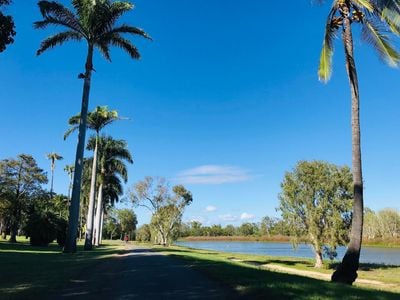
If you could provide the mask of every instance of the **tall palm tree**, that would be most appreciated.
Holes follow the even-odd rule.
[[[373,46],[383,60],[391,66],[396,66],[400,60],[400,56],[391,44],[387,32],[390,28],[395,33],[399,32],[399,27],[396,23],[395,15],[387,0],[334,0],[327,21],[319,68],[319,79],[326,83],[330,78],[332,68],[333,42],[340,28],[342,32],[342,42],[344,47],[346,68],[350,85],[351,100],[352,162],[352,166],[354,190],[354,199],[350,242],[342,262],[332,276],[332,281],[352,284],[357,277],[357,272],[359,265],[359,259],[362,241],[363,213],[363,188],[359,109],[359,86],[353,50],[353,42],[352,25],[358,24],[361,26],[362,38]]]
[[[69,177],[68,195],[69,202],[71,199],[72,182],[73,178],[74,170],[74,165],[67,165],[64,167],[64,171],[67,172],[67,173]]]
[[[97,170],[98,141],[100,134],[101,130],[106,126],[117,120],[122,119],[118,116],[118,112],[114,110],[110,111],[107,106],[97,106],[93,111],[88,113],[87,120],[87,128],[92,130],[96,132],[95,139],[95,144],[92,169],[89,199],[88,213],[87,218],[86,228],[84,250],[91,250],[92,248],[93,231],[95,199],[96,174]],[[79,129],[80,115],[79,114],[70,118],[69,123],[71,126],[65,134],[63,139],[65,139],[73,132]]]
[[[50,195],[52,199],[53,197],[53,186],[54,178],[55,162],[58,160],[62,160],[63,158],[62,156],[55,152],[52,152],[47,154],[47,159],[51,160],[50,161],[51,167],[51,184]]]
[[[110,45],[115,46],[120,48],[129,54],[132,59],[139,59],[140,55],[136,47],[127,39],[122,35],[127,34],[140,36],[146,38],[150,38],[142,29],[124,24],[117,27],[116,23],[121,16],[127,12],[133,10],[133,5],[126,1],[96,0],[71,0],[74,11],[55,1],[39,1],[38,4],[43,20],[34,23],[35,28],[40,29],[44,29],[51,25],[64,27],[66,30],[49,37],[42,42],[37,52],[37,56],[41,54],[45,51],[68,41],[85,41],[87,45],[87,53],[84,73],[79,74],[79,78],[84,80],[79,128],[79,132],[75,163],[75,169],[69,217],[69,223],[67,237],[64,252],[69,253],[76,252],[76,236],[79,214],[79,207],[82,171],[83,167],[83,157],[85,145],[86,126],[92,73],[93,69],[93,57],[94,49],[97,48],[107,60],[110,60]]]
[[[128,179],[128,175],[126,166],[126,162],[133,163],[131,154],[127,148],[127,143],[123,140],[116,140],[109,136],[104,136],[100,138],[99,145],[99,174],[98,179],[99,183],[97,203],[95,229],[96,233],[95,240],[95,244],[99,245],[101,223],[104,203],[104,196],[106,195],[108,200],[115,201],[120,193],[120,178],[126,183]],[[95,147],[95,141],[92,137],[88,144],[88,149],[91,150]]]

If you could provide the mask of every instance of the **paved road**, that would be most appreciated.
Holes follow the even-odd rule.
[[[51,299],[146,299],[172,299],[176,300],[185,299],[232,299],[236,298],[235,294],[229,289],[220,285],[219,283],[212,281],[197,271],[192,269],[188,263],[150,250],[149,249],[132,246],[132,249],[127,253],[97,265],[87,275],[72,279],[69,285],[64,288],[56,294],[48,298]]]

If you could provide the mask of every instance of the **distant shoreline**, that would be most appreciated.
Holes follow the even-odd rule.
[[[279,236],[192,236],[180,238],[177,240],[179,241],[197,242],[204,241],[217,241],[226,242],[230,241],[237,242],[276,242],[291,243],[291,237],[287,236],[283,236],[277,235]],[[399,239],[385,240],[380,239],[372,240],[367,240],[363,242],[363,246],[370,247],[393,248],[400,248],[400,237]],[[304,243],[306,239],[303,239],[298,242],[300,243]]]

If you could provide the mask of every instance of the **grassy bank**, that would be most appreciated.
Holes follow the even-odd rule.
[[[195,268],[203,272],[209,277],[224,283],[238,291],[241,295],[249,298],[282,299],[400,299],[400,267],[395,267],[375,265],[362,265],[358,276],[363,282],[351,287],[331,283],[327,281],[332,271],[327,264],[325,269],[315,270],[312,260],[280,257],[273,257],[225,253],[174,246],[169,248],[153,247],[156,250],[187,261]],[[317,273],[313,276],[321,279],[310,278],[307,274],[302,276],[291,274],[285,269],[290,269],[298,273]],[[277,272],[275,266],[280,266],[286,270]]]
[[[80,244],[77,254],[63,254],[58,246],[54,244],[44,247],[31,247],[25,239],[16,244],[11,244],[4,241],[0,241],[0,256],[1,260],[0,273],[0,299],[24,299],[41,298],[52,293],[89,267],[93,266],[98,263],[122,251],[124,247],[117,244],[109,244],[98,248],[94,251],[84,252]]]
[[[256,241],[265,242],[284,242],[291,243],[291,237],[287,236],[275,235],[277,236],[191,236],[178,239],[181,241],[232,241],[245,242],[247,241],[252,242]],[[369,240],[363,240],[363,246],[370,247],[395,248],[400,248],[400,239],[373,239]],[[300,239],[300,242],[305,242],[305,239]]]

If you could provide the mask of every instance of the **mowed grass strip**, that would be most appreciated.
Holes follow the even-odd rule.
[[[5,241],[0,241],[0,299],[25,299],[40,298],[52,293],[69,282],[85,271],[92,272],[96,264],[116,254],[122,253],[124,248],[121,244],[109,244],[99,247],[92,251],[83,251],[82,245],[78,245],[78,252],[75,254],[63,254],[57,245],[52,244],[47,247],[34,247],[29,245],[27,241],[22,240],[15,244],[11,244]]]
[[[365,272],[370,272],[367,277],[376,279],[373,274],[385,273],[384,277],[390,278],[390,273],[395,279],[386,287],[387,291],[356,286],[346,286],[325,281],[306,277],[265,270],[259,267],[264,264],[276,264],[301,270],[310,270],[325,273],[332,273],[332,270],[324,269],[319,271],[312,267],[312,260],[261,256],[225,253],[174,246],[169,248],[153,247],[153,249],[186,261],[193,267],[201,271],[211,278],[219,281],[235,289],[238,293],[246,298],[253,299],[371,299],[400,299],[400,289],[395,288],[400,286],[395,283],[400,281],[400,268],[382,266],[375,270],[372,266],[369,271],[365,270],[360,272],[365,279]]]

